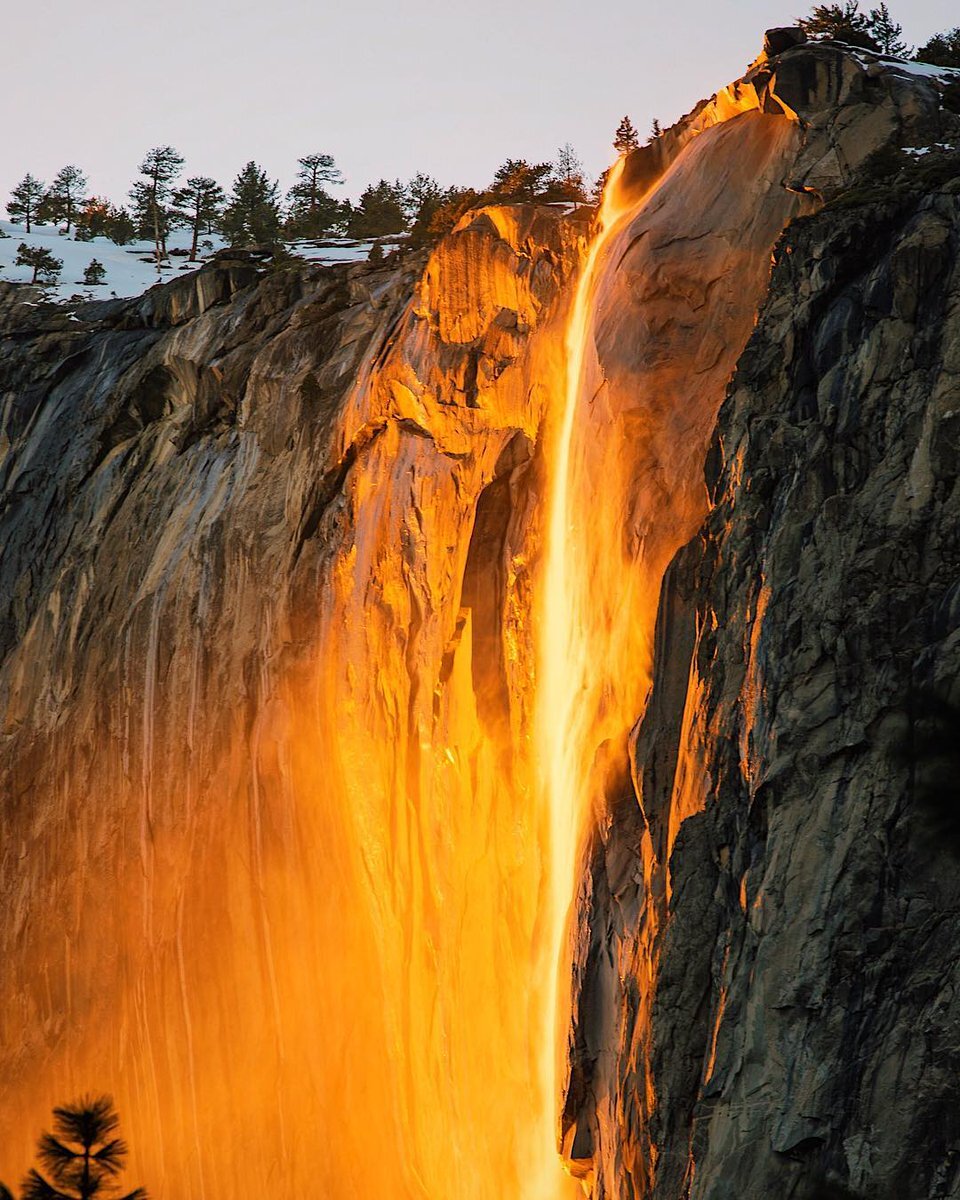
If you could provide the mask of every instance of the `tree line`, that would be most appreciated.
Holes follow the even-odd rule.
[[[158,266],[167,256],[167,238],[174,227],[188,228],[191,234],[190,261],[196,261],[203,237],[217,231],[232,245],[266,244],[336,235],[364,239],[409,233],[414,244],[423,244],[439,235],[453,210],[495,198],[501,202],[565,200],[583,204],[588,198],[584,169],[572,146],[566,144],[551,163],[530,163],[522,159],[509,159],[498,169],[488,189],[444,188],[430,175],[420,172],[407,181],[381,179],[365,188],[356,204],[335,197],[331,190],[344,182],[333,156],[321,152],[299,158],[296,180],[284,199],[277,184],[258,163],[250,160],[237,175],[228,194],[211,176],[191,175],[183,182],[184,157],[169,144],[151,149],[143,159],[125,205],[116,205],[103,196],[87,196],[88,180],[84,172],[73,163],[62,168],[49,185],[29,172],[15,187],[6,206],[10,219],[30,232],[34,225],[57,224],[81,242],[103,235],[121,246],[140,239],[152,242]]]
[[[88,180],[83,171],[73,163],[62,168],[49,185],[29,173],[15,186],[6,207],[12,221],[23,224],[28,234],[34,224],[56,223],[82,242],[103,235],[121,246],[142,239],[152,243],[158,267],[167,256],[167,238],[172,228],[185,227],[191,231],[190,261],[196,261],[203,236],[218,232],[232,245],[267,244],[337,235],[366,239],[406,233],[412,246],[430,244],[449,230],[469,209],[488,203],[557,202],[585,203],[598,200],[608,172],[602,174],[591,191],[576,150],[567,142],[550,163],[508,158],[498,169],[487,188],[443,187],[427,173],[419,172],[408,181],[382,179],[367,186],[356,204],[332,194],[344,179],[332,155],[320,152],[300,157],[295,182],[283,199],[277,182],[255,161],[248,162],[236,177],[228,194],[211,176],[192,175],[182,181],[184,159],[172,145],[156,146],[145,155],[125,205],[116,205],[104,196],[87,196]],[[910,48],[886,3],[861,11],[860,0],[845,0],[841,3],[819,4],[797,22],[812,40],[835,40],[883,54],[945,67],[960,67],[960,26],[933,35],[920,48]],[[629,117],[622,118],[612,143],[621,155],[639,146],[639,136]],[[17,261],[49,275],[54,255],[22,244]],[[654,119],[649,141],[660,135],[660,124]],[[101,265],[92,260],[95,276]]]
[[[912,48],[904,41],[902,25],[896,22],[885,2],[866,11],[860,10],[860,0],[846,0],[841,4],[836,3],[815,5],[807,16],[798,19],[798,25],[814,40],[835,40],[892,57],[917,61],[936,66],[960,68],[960,26],[933,35],[920,47]]]

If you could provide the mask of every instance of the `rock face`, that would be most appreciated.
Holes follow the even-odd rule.
[[[17,1179],[53,1103],[80,1091],[113,1091],[144,1183],[179,1195],[348,1194],[477,1196],[532,1169],[523,1133],[538,1102],[528,1046],[542,1042],[543,1019],[532,984],[541,831],[513,774],[510,730],[527,700],[522,652],[529,570],[519,550],[535,517],[536,437],[550,379],[561,371],[563,282],[576,263],[584,230],[545,209],[475,213],[432,256],[383,267],[262,274],[249,265],[216,267],[133,302],[66,311],[18,306],[8,317],[3,348],[2,735],[2,1047],[3,1169]],[[529,990],[529,1018],[515,1016]]]
[[[939,703],[957,704],[957,389],[960,348],[960,201],[944,193],[875,203],[797,223],[781,245],[766,305],[721,414],[711,461],[712,512],[698,539],[679,556],[666,580],[660,627],[660,672],[636,752],[651,838],[663,847],[683,774],[696,773],[706,803],[681,826],[663,878],[661,977],[652,1009],[653,1141],[660,1145],[653,1195],[711,1197],[821,1194],[827,1177],[871,1198],[957,1195],[955,1083],[960,1065],[960,1010],[957,999],[957,848],[930,801],[953,796],[949,777],[930,775],[955,734]],[[696,686],[697,715],[684,724],[685,663]]]
[[[136,300],[54,310],[0,289],[0,795],[0,1109],[0,1170],[17,1178],[51,1106],[84,1091],[114,1091],[141,1181],[157,1196],[376,1195],[395,1200],[540,1200],[577,1193],[558,1165],[552,1077],[554,818],[533,761],[546,497],[555,484],[550,447],[570,344],[568,314],[587,223],[533,207],[474,212],[430,255],[373,267],[273,272],[225,261]],[[754,68],[624,165],[617,217],[593,269],[573,451],[575,497],[593,521],[570,531],[602,628],[584,752],[584,857],[570,933],[572,982],[559,1136],[567,1163],[597,1198],[821,1196],[830,1179],[871,1197],[958,1196],[955,868],[947,846],[924,838],[932,818],[917,747],[957,688],[957,379],[960,374],[960,212],[951,183],[820,204],[848,187],[873,149],[951,140],[936,86],[774,30]]]

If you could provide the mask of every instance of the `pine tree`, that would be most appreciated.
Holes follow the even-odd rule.
[[[619,155],[637,149],[639,145],[638,133],[629,116],[624,115],[617,128],[613,145]]]
[[[85,200],[76,215],[75,222],[75,240],[85,242],[105,234],[110,211],[110,201],[105,197],[92,196]]]
[[[158,272],[162,260],[166,255],[166,236],[169,226],[169,214],[167,206],[172,183],[183,167],[184,159],[173,147],[164,145],[150,150],[138,168],[144,179],[137,182],[131,190],[130,195],[137,210],[142,210],[152,229]]]
[[[99,285],[104,282],[106,275],[106,270],[103,264],[94,258],[90,262],[84,270],[83,284],[92,286]]]
[[[110,206],[104,222],[103,232],[111,241],[118,245],[125,245],[133,241],[136,235],[136,227],[132,218],[125,208],[121,207]]]
[[[916,51],[915,60],[932,65],[948,67],[960,67],[960,25],[950,30],[935,35]]]
[[[277,183],[269,181],[265,171],[254,162],[249,161],[234,181],[232,193],[221,220],[221,230],[233,246],[276,242],[280,239],[281,225]]]
[[[11,194],[11,200],[6,204],[7,211],[12,221],[17,222],[25,219],[25,228],[27,233],[31,233],[31,222],[36,219],[36,212],[43,199],[45,191],[45,185],[38,179],[28,173],[14,189]]]
[[[902,39],[902,26],[894,21],[885,2],[881,3],[877,8],[871,10],[868,19],[870,32],[884,55],[896,58],[905,58],[910,52],[908,46]]]
[[[610,167],[601,172],[595,181],[591,196],[592,201],[597,204],[601,204],[603,197],[603,193],[606,187],[610,172]]]
[[[73,1104],[53,1109],[54,1133],[42,1132],[37,1145],[37,1156],[44,1173],[32,1167],[23,1182],[21,1190],[22,1200],[89,1200],[109,1193],[123,1169],[128,1151],[126,1144],[118,1135],[119,1121],[111,1097],[101,1096],[94,1098],[84,1098]],[[137,1188],[116,1200],[147,1200],[147,1194],[143,1188]]]
[[[186,186],[176,190],[173,197],[175,215],[192,229],[192,238],[190,261],[197,261],[198,242],[201,230],[220,218],[224,200],[223,189],[210,177],[192,177],[187,180]]]
[[[88,183],[87,179],[81,170],[74,165],[68,165],[60,170],[50,186],[46,198],[53,221],[66,220],[66,231],[69,235]]]
[[[363,238],[384,236],[405,231],[408,223],[404,207],[404,189],[402,184],[381,179],[378,183],[369,185],[362,193],[358,205],[351,210],[347,226],[348,234],[352,237]]]
[[[543,197],[549,189],[549,183],[554,169],[551,163],[530,164],[525,160],[514,160],[508,159],[496,172],[490,191],[499,198],[515,203],[532,202]]]
[[[662,128],[658,118],[653,118],[651,125],[651,130],[648,138],[647,145],[658,139],[662,134]]]
[[[809,17],[798,19],[798,23],[811,39],[833,40],[879,52],[880,46],[871,32],[870,17],[859,10],[859,0],[844,0],[844,4],[822,4],[814,6]]]
[[[451,231],[463,215],[481,202],[482,198],[475,190],[456,187],[451,187],[442,192],[435,200],[428,199],[423,203],[410,231],[410,246],[417,247],[432,244]]]
[[[342,219],[342,206],[326,191],[325,184],[339,185],[343,184],[343,177],[330,154],[312,154],[298,159],[299,169],[296,180],[287,197],[288,211],[288,221],[291,231],[302,236],[315,237],[321,236]]]
[[[22,265],[32,268],[33,274],[31,284],[37,283],[40,276],[45,284],[56,284],[63,266],[62,260],[55,257],[50,251],[43,247],[32,247],[22,241],[18,246],[18,252],[15,261],[15,265]]]
[[[423,172],[417,172],[403,188],[403,206],[408,222],[413,223],[429,219],[443,201],[444,193],[436,179]]]
[[[560,195],[565,199],[578,203],[586,203],[584,168],[572,145],[568,142],[559,148],[553,166],[553,177]]]

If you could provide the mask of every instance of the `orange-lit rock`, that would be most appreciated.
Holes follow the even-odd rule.
[[[875,72],[835,48],[797,46],[769,56],[624,165],[590,256],[583,257],[588,218],[527,207],[470,213],[433,254],[373,268],[260,273],[228,262],[138,300],[58,312],[20,307],[3,287],[0,591],[0,962],[0,1168],[15,1180],[52,1105],[87,1090],[115,1093],[136,1174],[157,1198],[324,1196],[336,1200],[563,1200],[578,1193],[556,1150],[596,1197],[720,1197],[727,1164],[767,1195],[778,1188],[777,1158],[826,1135],[807,1123],[816,1080],[812,1046],[762,1026],[765,1009],[803,998],[773,950],[754,1002],[737,950],[768,929],[814,928],[818,902],[777,898],[797,836],[762,858],[749,812],[717,806],[742,787],[749,807],[783,763],[769,708],[767,626],[790,651],[789,596],[753,552],[771,512],[755,499],[779,469],[805,473],[803,439],[761,419],[794,392],[830,420],[830,347],[859,352],[842,307],[819,332],[825,373],[812,400],[801,334],[833,282],[810,242],[799,281],[781,258],[777,295],[767,296],[772,253],[785,224],[848,184],[868,151],[940,120],[935,86]],[[918,279],[956,244],[948,216],[926,213],[868,295],[900,322],[919,321]],[[909,532],[952,477],[947,383],[896,494],[895,517]],[[834,722],[835,692],[807,675],[815,639],[801,652],[795,708]],[[818,469],[790,502],[812,522],[831,459],[826,433],[809,452]],[[710,519],[703,466],[737,360],[744,371],[711,458],[719,508]],[[805,1056],[800,1089],[775,1091],[785,1045]],[[897,328],[883,326],[874,356],[891,377],[900,360]],[[785,577],[801,543],[789,521],[774,548]],[[741,355],[764,309],[763,369]],[[758,1091],[783,1101],[743,1124]],[[861,1181],[875,1151],[854,1128]],[[835,728],[821,748],[826,759],[856,730]],[[728,882],[733,916],[713,897]]]
[[[13,515],[3,550],[3,812],[0,1162],[15,1182],[52,1104],[88,1089],[114,1092],[132,1148],[132,1168],[156,1196],[485,1196],[538,1170],[564,1180],[550,1137],[555,1101],[539,1092],[538,1055],[548,1051],[538,893],[543,866],[542,822],[526,781],[523,729],[530,700],[529,606],[540,418],[561,363],[564,279],[577,260],[583,229],[549,210],[474,214],[425,264],[266,275],[220,267],[136,302],[83,310],[81,322],[15,315],[30,351],[7,360],[4,487]],[[540,1118],[548,1135],[531,1143],[527,1129]]]

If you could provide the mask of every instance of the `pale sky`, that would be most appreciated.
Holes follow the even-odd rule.
[[[251,157],[288,188],[300,156],[313,152],[333,153],[348,182],[337,194],[355,197],[368,182],[427,171],[443,184],[486,186],[505,157],[552,160],[560,143],[571,142],[593,176],[611,162],[613,130],[627,112],[645,137],[654,116],[666,125],[740,73],[759,51],[765,27],[791,23],[811,6],[798,0],[411,0],[386,4],[383,0],[164,0],[152,5],[129,0],[41,0],[18,4],[7,0],[0,22],[4,46],[0,114],[0,204],[27,170],[47,181],[68,161],[86,171],[93,191],[123,203],[142,155],[153,145],[171,143],[186,157],[186,173],[211,175],[226,186]],[[891,0],[911,44],[960,21],[956,0]]]

